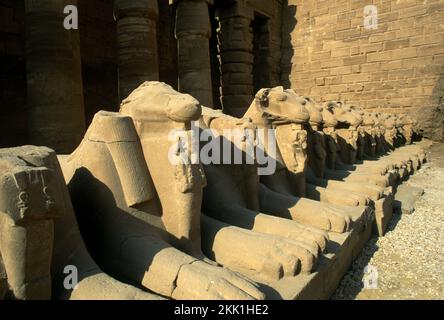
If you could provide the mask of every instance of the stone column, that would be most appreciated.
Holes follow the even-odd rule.
[[[219,8],[216,13],[216,17],[219,22],[218,34],[221,74],[221,102],[225,113],[235,116],[242,116],[252,102],[254,94],[253,77],[253,67],[254,63],[253,46],[253,31],[251,25],[254,18],[254,14],[253,10],[243,3],[239,2],[227,7]]]
[[[114,0],[114,16],[117,23],[118,70],[119,76],[119,99],[123,100],[136,88],[145,81],[159,81],[158,51],[157,40],[157,22],[159,13],[157,0]]]
[[[211,34],[211,27],[207,0],[182,0],[178,2],[176,10],[176,22],[175,35],[178,42],[178,75],[179,91],[183,93],[187,93],[193,96],[202,104],[209,107],[213,107],[211,67],[209,41]]]
[[[78,1],[56,0],[37,1],[25,0],[26,36],[27,101],[29,118],[29,125],[30,143],[37,145],[42,145],[50,147],[61,153],[71,153],[80,142],[85,132],[85,123],[79,36],[78,30],[65,30],[64,25],[65,16],[63,12],[65,5],[76,5]]]

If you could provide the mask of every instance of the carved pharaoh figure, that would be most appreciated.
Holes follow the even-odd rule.
[[[13,149],[2,149],[0,153],[1,188],[0,193],[0,237],[1,267],[4,271],[10,293],[10,297],[16,299],[49,299],[51,295],[51,277],[50,273],[54,236],[54,220],[60,212],[61,203],[54,202],[54,172],[46,167],[32,166],[18,156]],[[59,211],[55,206],[59,205]]]
[[[198,167],[180,166],[164,167],[162,180],[169,183],[170,189],[163,189],[153,182],[159,177],[151,174],[154,169],[149,170],[132,118],[118,113],[99,112],[95,117],[84,139],[78,148],[66,161],[64,170],[81,228],[85,234],[88,247],[104,269],[110,272],[162,295],[176,299],[262,299],[263,295],[252,282],[237,274],[204,260],[200,248],[200,216],[195,214],[200,212],[199,193],[204,181],[204,176]],[[168,192],[170,196],[170,207],[157,195],[163,192]],[[174,113],[173,117],[189,117],[186,110],[183,114]],[[159,157],[163,154],[151,152],[149,157]],[[151,116],[161,124],[153,109]],[[168,161],[167,152],[160,162]],[[157,116],[168,111],[159,109]]]
[[[2,168],[2,188],[0,192],[1,206],[1,232],[0,249],[12,298],[21,299],[48,299],[52,297],[58,299],[160,299],[160,297],[144,292],[134,287],[122,283],[103,273],[88,254],[79,231],[62,173],[54,151],[44,147],[25,146],[16,148],[0,149],[0,161]],[[66,285],[66,266],[75,269],[75,275],[70,286]]]

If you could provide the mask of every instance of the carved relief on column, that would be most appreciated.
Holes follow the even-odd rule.
[[[221,102],[225,113],[235,116],[242,116],[252,102],[254,94],[253,77],[253,66],[254,62],[253,45],[253,31],[251,25],[254,18],[254,13],[252,9],[240,3],[237,3],[227,8],[219,8],[216,13],[219,24],[218,34],[221,75]]]
[[[29,116],[29,131],[31,144],[48,146],[60,153],[69,153],[81,142],[85,129],[83,90],[81,71],[80,47],[78,30],[65,30],[64,25],[64,5],[76,5],[78,1],[56,0],[38,1],[26,0],[25,4],[27,95],[27,100]]]
[[[158,52],[157,41],[157,22],[159,13],[157,0],[115,0],[114,9],[114,14],[117,25],[118,68],[119,76],[119,99],[123,100],[135,89],[145,81],[157,81],[159,77]]]
[[[178,3],[176,11],[176,22],[175,35],[178,42],[178,65],[179,87],[180,92],[190,94],[198,100],[202,104],[209,107],[213,106],[212,82],[209,40],[211,36],[211,29],[208,5],[207,0],[183,0]]]

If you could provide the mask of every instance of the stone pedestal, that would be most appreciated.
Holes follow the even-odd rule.
[[[254,54],[253,53],[253,32],[251,24],[254,18],[254,14],[252,9],[240,3],[237,3],[225,8],[219,8],[216,13],[216,17],[219,22],[218,36],[221,72],[222,76],[221,81],[221,102],[225,113],[236,117],[242,116],[252,102],[254,94],[253,77]]]
[[[157,34],[158,7],[157,0],[115,0],[114,10],[114,14],[117,24],[118,69],[119,77],[119,99],[123,100],[136,88],[145,81],[157,81],[159,77]]]
[[[177,4],[176,15],[176,24],[175,35],[178,43],[178,80],[180,92],[190,94],[198,100],[202,104],[209,107],[213,107],[212,81],[209,40],[211,36],[211,28],[208,8],[208,4],[206,0],[182,0]]]
[[[49,146],[59,153],[69,153],[79,144],[82,139],[85,129],[84,109],[79,38],[78,30],[65,30],[64,25],[65,16],[63,12],[65,5],[76,5],[77,1],[60,0],[36,1],[26,0],[25,5],[27,93],[27,99],[29,119],[30,144]]]

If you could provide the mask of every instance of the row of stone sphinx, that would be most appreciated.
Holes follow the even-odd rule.
[[[415,143],[417,127],[409,117],[370,113],[340,102],[330,102],[322,105],[281,87],[260,90],[243,118],[235,118],[202,106],[191,95],[181,94],[160,82],[145,82],[122,101],[120,113],[102,111],[96,114],[80,146],[70,156],[58,156],[46,147],[25,146],[0,150],[0,299],[266,299],[328,298],[351,261],[374,230],[382,234],[391,214],[394,188],[426,160],[420,143]],[[192,122],[197,123],[200,130],[209,129],[221,142],[245,152],[247,139],[233,142],[232,137],[223,135],[225,129],[239,129],[247,135],[261,129],[272,133],[277,142],[276,169],[272,175],[257,175],[258,164],[202,164],[186,161],[172,165],[167,156],[171,148],[170,133],[175,130],[191,131]],[[76,274],[66,274],[67,267],[75,268]],[[263,151],[271,155],[265,142]],[[67,286],[67,276],[75,286]]]

